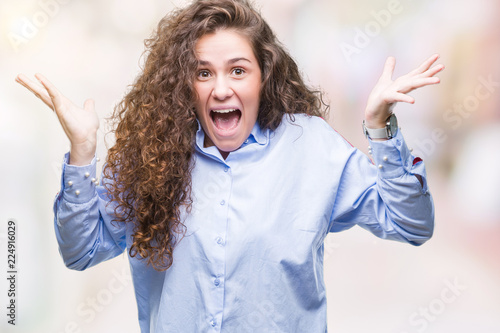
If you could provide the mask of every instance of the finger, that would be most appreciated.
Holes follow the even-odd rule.
[[[422,63],[418,68],[413,71],[415,73],[423,73],[425,72],[439,59],[440,55],[438,54],[434,54]]]
[[[38,73],[35,76],[43,86],[44,86],[48,93],[51,99],[52,103],[54,107],[54,111],[58,112],[59,111],[62,104],[62,95],[54,85],[46,78],[42,75]]]
[[[413,97],[408,95],[405,93],[401,92],[397,92],[395,91],[383,97],[382,99],[384,103],[389,105],[394,104],[398,102],[401,102],[413,104],[415,101]]]
[[[19,74],[16,78],[16,82],[20,84],[30,91],[31,92],[38,98],[42,100],[46,105],[52,109],[53,108],[52,101],[48,93],[44,87],[38,85],[29,79],[29,78],[22,74]]]
[[[444,70],[445,66],[443,64],[439,64],[429,69],[421,75],[427,77],[432,77],[443,70]]]
[[[420,78],[412,80],[411,84],[406,87],[398,91],[403,93],[407,93],[413,90],[426,86],[440,83],[440,78],[436,77],[430,77],[428,78]]]
[[[391,56],[392,57],[388,57],[385,63],[381,79],[386,79],[391,80],[395,67],[396,62],[395,58]]]
[[[412,104],[414,104],[415,100],[414,98],[406,94],[402,93],[396,93],[393,97],[393,101],[392,103],[398,102],[402,102]]]
[[[84,103],[84,109],[87,111],[94,111],[95,109],[95,101],[91,99],[87,99]]]

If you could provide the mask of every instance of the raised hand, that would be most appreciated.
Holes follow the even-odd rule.
[[[433,66],[439,57],[439,55],[435,54],[422,63],[419,67],[408,73],[394,80],[392,78],[396,62],[394,57],[389,57],[386,61],[382,75],[369,96],[365,113],[366,126],[369,128],[381,128],[385,127],[385,122],[392,111],[392,109],[397,102],[404,102],[412,104],[415,102],[414,98],[408,95],[409,92],[422,87],[439,83],[440,79],[434,76],[444,69],[444,65],[440,64]]]
[[[96,152],[97,132],[99,125],[99,120],[94,107],[94,101],[90,99],[85,101],[83,108],[79,108],[63,95],[59,91],[53,84],[40,74],[34,75],[43,86],[38,85],[22,74],[16,76],[16,81],[25,87],[33,93],[49,107],[55,112],[62,127],[71,144],[70,157],[69,163],[75,165],[85,165],[91,162]]]

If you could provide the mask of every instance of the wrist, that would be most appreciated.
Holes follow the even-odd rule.
[[[382,123],[372,120],[369,124],[367,120],[363,120],[363,132],[368,139],[375,140],[385,140],[393,138],[397,134],[398,128],[397,119],[394,114],[390,114],[388,118]]]
[[[380,122],[380,121],[371,120],[373,121],[365,120],[365,126],[370,129],[378,129],[385,128],[386,126],[386,122],[384,121]]]
[[[386,126],[387,120],[391,115],[391,113],[384,113],[383,115],[379,116],[373,116],[369,114],[365,114],[365,121],[364,119],[365,126],[371,129],[376,129],[385,128]]]
[[[92,161],[95,156],[96,152],[96,147],[94,144],[93,146],[87,147],[75,146],[71,146],[68,162],[68,164],[78,166],[82,166],[91,164]]]

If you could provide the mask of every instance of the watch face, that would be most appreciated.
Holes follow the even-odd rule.
[[[398,125],[396,116],[393,114],[389,117],[388,122],[388,130],[390,137],[391,138],[396,136],[398,128]]]

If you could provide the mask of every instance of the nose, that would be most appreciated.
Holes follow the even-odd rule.
[[[214,86],[212,91],[212,95],[215,99],[220,100],[224,100],[231,97],[234,93],[230,85],[229,79],[225,77],[221,76],[218,76],[215,81]]]

